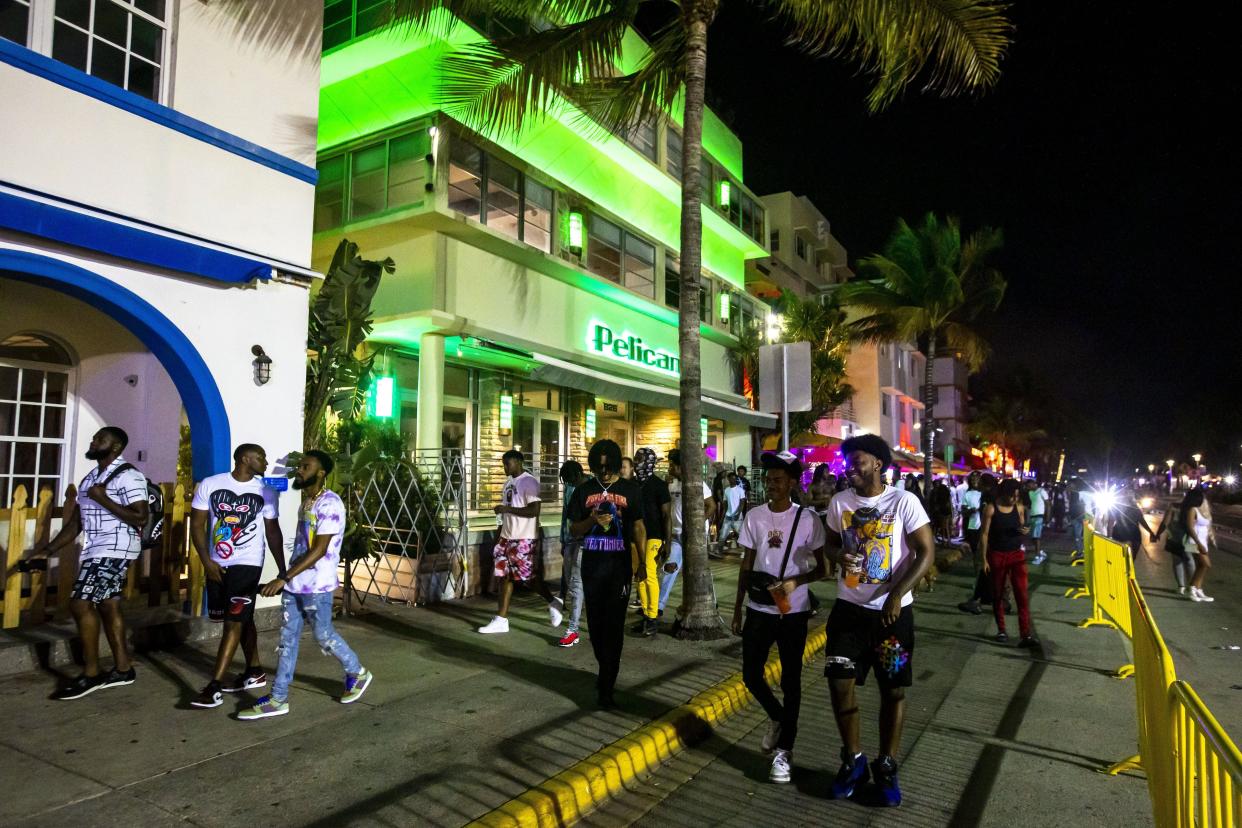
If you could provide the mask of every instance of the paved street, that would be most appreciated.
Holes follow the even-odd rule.
[[[0,741],[0,783],[9,794],[0,805],[0,823],[25,825],[112,824],[229,826],[252,821],[286,825],[462,825],[739,669],[739,642],[627,641],[622,677],[624,713],[594,711],[590,647],[557,649],[537,599],[520,600],[512,634],[484,639],[472,630],[492,613],[485,600],[426,609],[383,608],[339,626],[377,676],[375,685],[353,709],[339,705],[335,664],[305,641],[289,717],[247,724],[232,720],[240,700],[206,712],[185,704],[208,667],[210,644],[141,656],[139,684],[70,703],[48,701],[53,679],[42,673],[0,683],[11,726]],[[1034,607],[1047,658],[992,643],[990,617],[959,614],[969,564],[962,563],[919,600],[918,684],[911,696],[903,777],[908,803],[883,818],[910,825],[1021,824],[1037,806],[1044,825],[1076,825],[1097,814],[1138,826],[1150,822],[1145,785],[1140,777],[1106,778],[1093,770],[1134,750],[1133,685],[1105,675],[1126,659],[1122,641],[1112,630],[1075,631],[1086,605],[1059,597],[1078,574],[1057,563],[1035,577]],[[781,822],[866,824],[878,816],[867,808],[822,798],[838,748],[818,659],[805,672],[807,690],[794,786],[779,788],[766,783],[767,762],[756,751],[763,718],[754,707],[725,726],[710,741],[671,763],[589,821],[593,824],[753,824],[781,812]],[[863,696],[866,744],[874,744],[876,702],[868,690]],[[717,584],[732,584],[732,563],[723,563]],[[823,583],[819,594],[830,601],[833,587]]]
[[[778,822],[783,825],[895,825],[928,826],[1031,825],[1056,826],[1152,824],[1145,782],[1139,776],[1106,777],[1095,770],[1135,752],[1134,685],[1111,678],[1107,673],[1128,659],[1122,637],[1109,629],[1078,630],[1072,626],[1086,614],[1086,603],[1062,598],[1065,587],[1081,580],[1080,570],[1065,566],[1066,554],[1060,551],[1032,577],[1034,622],[1044,645],[1042,657],[991,641],[994,626],[990,616],[964,616],[956,608],[967,586],[969,563],[962,562],[916,605],[916,685],[909,694],[901,778],[906,801],[899,811],[880,811],[857,804],[827,800],[825,791],[839,763],[839,743],[819,658],[804,671],[804,699],[792,786],[767,783],[768,761],[757,749],[767,720],[755,707],[720,730],[716,737],[665,766],[636,790],[588,821],[592,825],[697,826],[706,824],[740,826]],[[864,751],[875,754],[877,701],[872,687],[861,691]],[[1065,543],[1053,535],[1058,551]]]

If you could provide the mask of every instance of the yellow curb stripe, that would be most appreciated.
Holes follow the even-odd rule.
[[[469,828],[558,828],[571,825],[599,804],[624,791],[637,776],[658,766],[706,735],[708,731],[742,710],[753,701],[739,672],[696,694],[690,701],[611,744],[469,824]],[[826,628],[820,627],[809,634],[804,655],[804,663],[809,661],[823,649],[826,643]],[[765,677],[772,683],[779,682],[781,674],[780,658],[774,654],[765,664]]]

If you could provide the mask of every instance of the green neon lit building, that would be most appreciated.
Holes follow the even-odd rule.
[[[373,345],[384,352],[385,375],[393,377],[392,418],[412,451],[453,450],[473,456],[480,484],[472,487],[472,509],[489,510],[500,490],[499,454],[515,445],[528,454],[551,502],[557,502],[557,468],[567,456],[584,461],[589,438],[615,438],[627,452],[650,445],[663,457],[676,443],[680,127],[677,113],[622,137],[606,133],[567,104],[518,135],[472,132],[443,113],[437,98],[437,62],[445,51],[482,36],[464,22],[445,20],[440,35],[372,31],[358,0],[327,0],[321,84],[314,262],[322,270],[343,236],[359,244],[364,257],[397,262],[377,296]],[[706,169],[703,244],[706,289],[701,303],[704,412],[709,420],[708,453],[712,459],[749,465],[752,426],[771,424],[773,417],[751,411],[726,353],[741,329],[763,319],[768,309],[744,291],[745,261],[768,255],[766,218],[760,201],[743,185],[741,142],[709,112],[704,135]],[[635,34],[626,43],[628,56],[646,47]]]

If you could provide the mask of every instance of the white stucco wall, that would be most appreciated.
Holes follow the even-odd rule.
[[[76,363],[71,373],[71,397],[66,449],[68,460],[61,465],[64,482],[78,482],[94,464],[83,456],[95,431],[107,424],[123,428],[131,438],[125,456],[151,479],[162,483],[175,480],[181,413],[180,398],[165,369],[132,334],[108,317],[80,301],[43,288],[0,278],[0,340],[20,331],[47,334],[68,348]],[[137,377],[136,386],[125,382],[130,376]]]
[[[214,377],[229,418],[232,445],[250,441],[264,446],[272,463],[301,446],[308,291],[303,285],[273,282],[234,287],[151,269],[137,269],[120,261],[61,246],[36,246],[25,238],[0,232],[0,249],[15,249],[60,259],[90,271],[138,294],[179,328],[195,346]],[[125,366],[146,365],[152,402],[145,416],[158,422],[145,426],[154,434],[171,433],[174,464],[180,401],[165,374],[162,380],[139,342],[106,319],[96,332],[89,316],[79,317],[69,311],[84,307],[51,290],[32,294],[29,287],[5,280],[4,294],[35,301],[35,307],[19,307],[0,298],[0,330],[21,329],[21,320],[59,320],[46,330],[84,348],[113,349],[96,361],[83,364],[82,388],[101,399],[89,405],[91,418],[105,418],[138,404],[127,395],[144,390],[143,378],[135,390],[121,382],[118,390],[110,379],[136,372]],[[273,361],[271,382],[258,387],[253,378],[251,346],[260,343]],[[290,491],[281,496],[281,523],[287,541],[291,541],[296,523],[297,494]],[[86,447],[81,443],[73,449],[79,455]],[[84,432],[85,424],[77,430],[79,443]]]

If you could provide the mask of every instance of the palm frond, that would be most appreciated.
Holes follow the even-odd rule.
[[[992,0],[791,0],[767,0],[776,18],[789,27],[788,42],[813,55],[837,56],[854,62],[876,79],[868,99],[872,109],[877,111],[892,103],[914,79],[926,70],[924,88],[948,95],[991,87],[999,76],[999,63],[1008,45],[1012,26],[1005,14],[1007,5]]]
[[[471,126],[515,134],[521,131],[528,118],[545,116],[559,98],[572,98],[576,90],[597,83],[595,79],[609,76],[620,58],[623,37],[637,7],[637,2],[615,4],[607,13],[561,26],[462,46],[446,54],[441,61],[441,98],[446,111]]]
[[[570,95],[589,117],[609,131],[618,132],[651,120],[673,107],[682,90],[684,76],[685,29],[677,19],[659,30],[649,42],[650,50],[633,73],[612,77],[599,77],[591,82],[577,85],[570,91]]]

